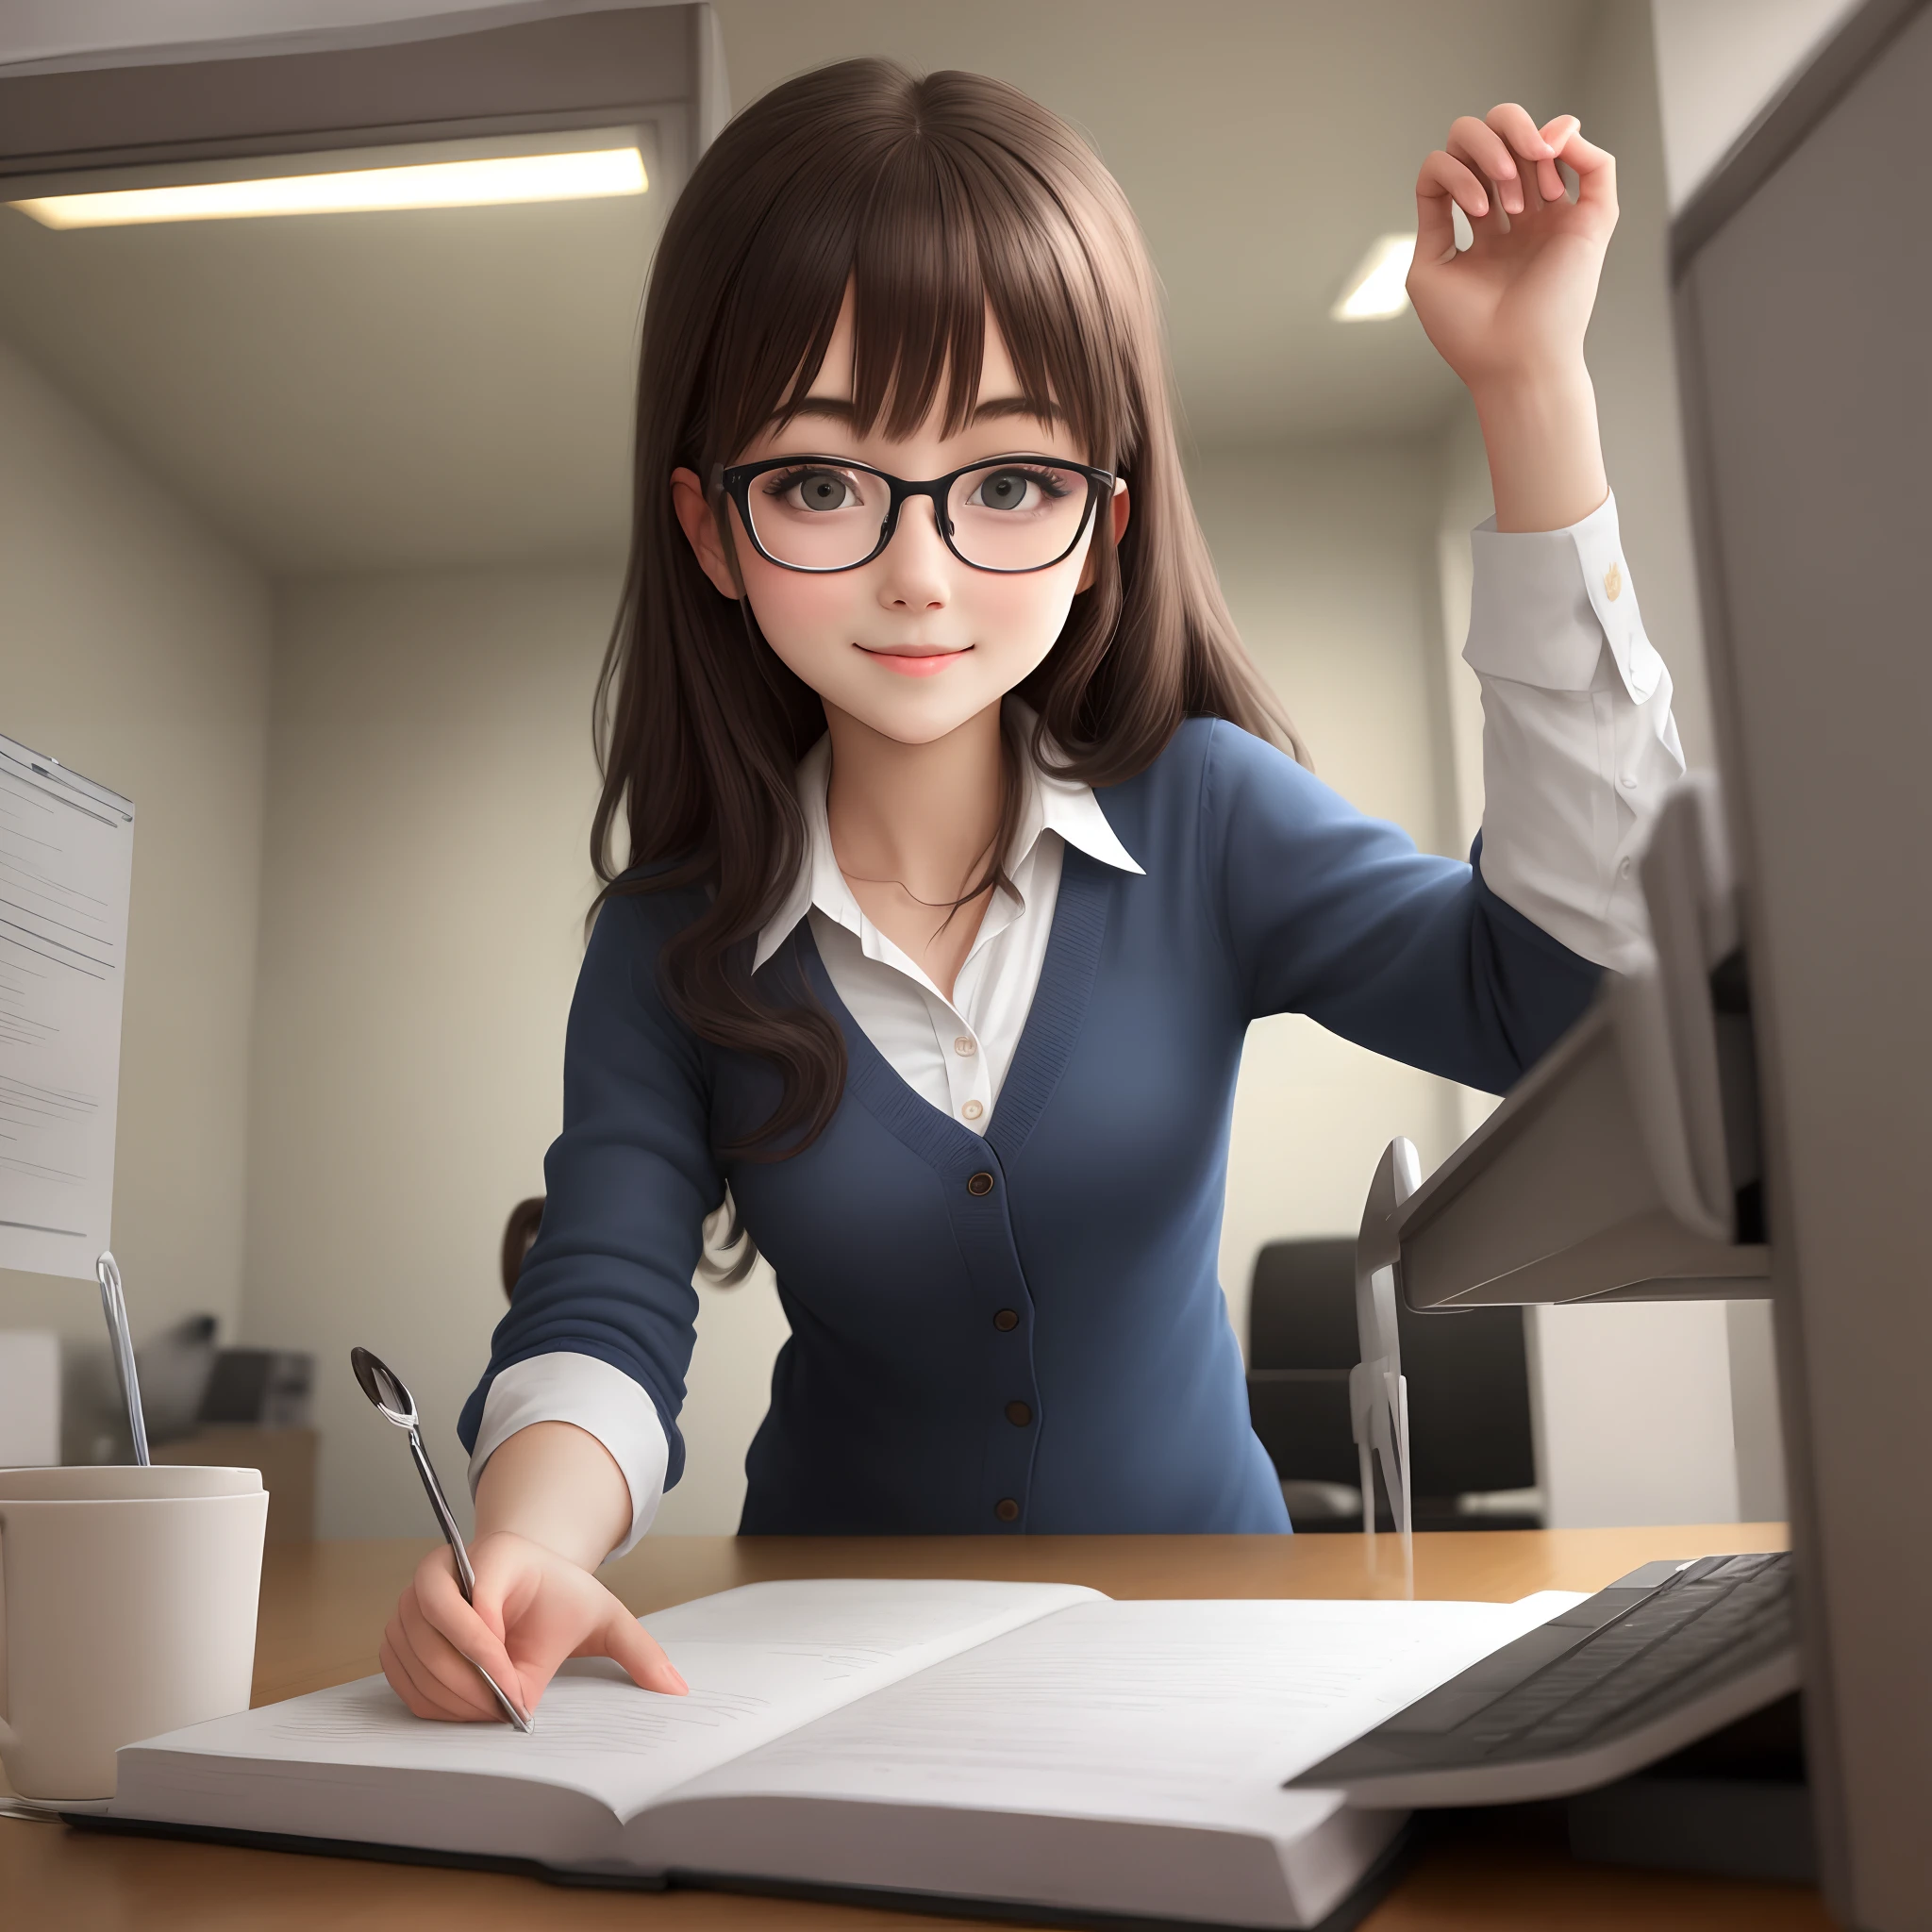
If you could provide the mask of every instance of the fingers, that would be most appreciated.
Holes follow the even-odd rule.
[[[510,1697],[530,1708],[522,1696],[516,1668],[504,1642],[505,1619],[499,1596],[480,1578],[475,1607],[462,1598],[448,1554],[439,1552],[419,1568],[413,1598],[427,1625],[441,1637],[461,1660],[463,1676],[475,1687],[488,1709],[494,1715],[496,1706],[470,1662],[483,1666]],[[431,1654],[440,1674],[447,1678],[442,1651],[432,1647]]]
[[[1557,160],[1570,158],[1564,152],[1566,144],[1581,125],[1574,114],[1557,115],[1542,125],[1539,132],[1550,153],[1550,158],[1538,161],[1536,170],[1539,192],[1546,203],[1567,198],[1567,186],[1557,166]]]
[[[462,1647],[428,1619],[419,1590],[404,1592],[389,1635],[389,1643],[425,1704],[439,1707],[432,1714],[464,1718],[494,1718],[498,1714],[492,1698]],[[505,1689],[517,1683],[513,1674]]]
[[[398,1618],[392,1618],[386,1631],[378,1656],[384,1674],[413,1715],[425,1719],[444,1722],[480,1721],[484,1713],[459,1706],[441,1684],[413,1656]]]
[[[441,1553],[421,1564],[410,1588],[403,1593],[387,1638],[386,1674],[417,1714],[466,1720],[498,1718],[499,1709],[472,1659],[481,1662],[514,1699],[523,1696],[519,1680],[499,1636],[487,1619],[463,1601],[446,1553]],[[413,1700],[405,1690],[403,1679],[415,1690]]]
[[[521,1707],[533,1711],[559,1664],[568,1656],[609,1656],[643,1689],[664,1694],[684,1695],[689,1688],[659,1647],[615,1597],[586,1572],[517,1538],[502,1537],[478,1551],[475,1604],[464,1602],[446,1555],[425,1558],[385,1634],[380,1655],[384,1674],[414,1715],[445,1721],[495,1720],[499,1710],[476,1666],[486,1669]]]
[[[687,1694],[689,1687],[658,1645],[621,1604],[613,1600],[613,1616],[597,1634],[597,1650],[618,1661],[640,1687],[652,1690],[677,1695]]]
[[[1486,117],[1462,116],[1452,125],[1445,152],[1495,185],[1495,201],[1506,215],[1513,216],[1567,199],[1566,189],[1557,162],[1559,158],[1590,183],[1584,195],[1614,206],[1614,162],[1608,155],[1582,140],[1576,116],[1562,114],[1539,126],[1520,104],[1504,102],[1491,108]]]
[[[1416,183],[1418,235],[1416,257],[1417,261],[1446,261],[1455,252],[1453,207],[1459,207],[1472,223],[1489,214],[1491,203],[1482,181],[1464,162],[1439,149],[1424,159]]]
[[[1512,215],[1523,211],[1524,204],[1521,174],[1509,143],[1489,122],[1464,115],[1453,123],[1444,147],[1450,156],[1464,162],[1495,184],[1497,201],[1505,212]],[[1545,150],[1541,138],[1530,125],[1538,157]],[[1503,109],[1492,110],[1491,119]]]
[[[1525,176],[1525,207],[1532,199],[1546,204],[1565,199],[1564,185],[1555,163],[1558,144],[1550,139],[1550,129],[1574,122],[1574,117],[1564,116],[1545,127],[1539,127],[1521,105],[1504,102],[1491,109],[1485,124],[1505,141],[1520,160],[1530,164]]]
[[[1614,218],[1618,207],[1614,156],[1585,140],[1574,125],[1559,145],[1560,158],[1578,175],[1580,203],[1601,208]]]

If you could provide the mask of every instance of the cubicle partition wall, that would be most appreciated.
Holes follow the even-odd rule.
[[[1932,1457],[1932,1293],[1927,1292],[1927,1106],[1932,1097],[1932,634],[1926,618],[1932,332],[1932,160],[1923,137],[1932,89],[1932,8],[1875,0],[1853,16],[1681,216],[1674,234],[1677,322],[1706,626],[1733,844],[1737,853],[1762,1109],[1767,1220],[1805,1651],[1807,1734],[1827,1898],[1844,1924],[1878,1932],[1932,1926],[1932,1521],[1924,1474]]]
[[[1923,1474],[1932,1457],[1925,1123],[1932,1089],[1932,629],[1925,615],[1932,406],[1932,162],[1922,133],[1932,87],[1932,6],[1925,0],[1866,0],[1761,117],[1674,225],[1673,257],[1679,365],[1723,788],[1690,788],[1665,805],[1642,864],[1656,956],[1622,977],[1463,1145],[1399,1203],[1396,1228],[1402,1296],[1414,1310],[1535,1303],[1770,1296],[1774,1308],[1804,1662],[1805,1725],[1824,1885],[1840,1921],[1870,1932],[1932,1927],[1932,1520]]]

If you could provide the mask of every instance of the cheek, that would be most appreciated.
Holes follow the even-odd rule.
[[[1077,571],[1061,566],[1051,571],[1010,575],[980,575],[974,581],[969,591],[975,632],[1003,654],[1024,658],[1028,671],[1045,656],[1064,627],[1077,583]]]
[[[807,647],[824,637],[843,640],[851,630],[851,618],[862,600],[861,573],[810,574],[780,569],[754,554],[742,560],[741,570],[746,594],[761,632],[783,654],[791,647]]]
[[[863,633],[863,572],[818,575],[774,567],[754,553],[741,565],[745,592],[759,632],[780,661],[822,696],[837,690],[849,672],[850,642]]]

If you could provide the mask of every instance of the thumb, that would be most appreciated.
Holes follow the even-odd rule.
[[[641,1688],[668,1694],[686,1695],[690,1687],[660,1648],[639,1623],[618,1603],[608,1622],[595,1635],[594,1647],[619,1663]]]

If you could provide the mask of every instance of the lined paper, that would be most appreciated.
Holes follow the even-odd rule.
[[[98,1253],[109,1246],[118,1078],[134,814],[130,802],[5,737],[0,737],[0,1267],[92,1279]]]
[[[1246,1828],[1290,1841],[1335,1804],[1330,1794],[1284,1790],[1285,1782],[1493,1651],[1583,1599],[1545,1591],[1512,1604],[1389,1601],[1091,1601],[1025,1625],[745,1754],[676,1793],[679,1798],[788,1795]]]
[[[621,1818],[641,1808],[664,1791],[863,1696],[1039,1619],[1098,1597],[1080,1586],[982,1581],[805,1579],[746,1586],[642,1619],[691,1688],[686,1698],[643,1691],[606,1658],[570,1661],[545,1690],[529,1736],[499,1724],[437,1724],[414,1719],[381,1677],[371,1677],[172,1733],[133,1748],[121,1758],[121,1788],[132,1814],[195,1822],[196,1813],[156,1810],[143,1783],[146,1755],[170,1753],[231,1763],[243,1795],[203,1779],[224,1808],[199,1822],[230,1822],[259,1829],[309,1830],[275,1813],[277,1768],[356,1767],[396,1773],[452,1773],[544,1783],[584,1792]]]

